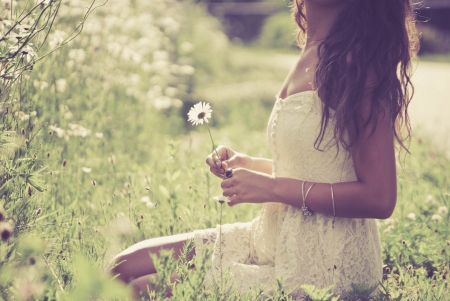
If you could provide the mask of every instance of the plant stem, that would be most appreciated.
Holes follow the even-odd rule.
[[[207,126],[208,132],[209,133],[213,148],[213,150],[216,154],[219,160],[221,160],[221,159],[216,149],[215,144],[213,140],[213,139],[209,126],[207,122],[205,122],[206,126]],[[221,175],[220,169],[217,165],[216,161],[215,163],[218,171]]]
[[[220,215],[219,230],[220,242],[219,246],[220,258],[220,275],[221,286],[220,288],[222,293],[223,289],[223,283],[222,266],[222,233],[221,228],[222,222],[222,212],[223,202],[221,202],[220,205]]]

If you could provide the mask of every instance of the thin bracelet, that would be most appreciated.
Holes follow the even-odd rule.
[[[305,198],[304,189],[305,183],[308,181],[303,181],[302,184],[302,202],[304,205],[305,202]]]
[[[332,226],[334,229],[335,215],[336,217],[335,207],[334,192],[333,187],[333,183],[330,183],[331,195],[332,200],[333,216]]]
[[[313,212],[307,208],[305,203],[307,195],[308,195],[311,189],[316,183],[312,183],[312,184],[309,188],[306,193],[306,196],[304,193],[304,186],[307,181],[304,181],[302,184],[302,192],[303,204],[301,209],[302,209],[304,217],[305,216],[309,216],[313,215]]]

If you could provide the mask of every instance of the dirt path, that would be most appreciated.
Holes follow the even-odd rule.
[[[436,147],[444,151],[450,158],[450,63],[443,63],[420,61],[412,79],[415,87],[415,94],[410,106],[409,111],[414,136],[420,135],[427,136],[432,140]],[[291,55],[280,54],[276,58],[280,67],[289,70],[297,59],[297,55]]]
[[[450,63],[423,62],[419,62],[417,69],[413,77],[413,82],[415,86],[415,94],[412,102],[410,106],[410,115],[413,131],[429,136],[434,144],[439,148],[445,151],[450,158]]]

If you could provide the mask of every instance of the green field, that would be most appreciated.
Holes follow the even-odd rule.
[[[74,40],[34,66],[34,71],[25,73],[7,94],[2,87],[2,130],[0,134],[2,186],[0,204],[6,218],[0,225],[3,231],[8,223],[13,229],[12,237],[0,242],[0,300],[122,300],[128,298],[128,290],[109,278],[106,268],[112,256],[134,243],[144,239],[214,227],[219,223],[220,205],[211,198],[221,194],[220,180],[211,176],[204,160],[212,148],[205,126],[192,127],[187,121],[187,112],[193,104],[202,101],[210,103],[213,111],[210,125],[215,142],[254,156],[270,157],[265,130],[275,97],[289,69],[288,61],[293,52],[231,45],[220,29],[219,22],[206,15],[204,9],[189,2],[180,3],[172,0],[144,1],[123,1],[109,2],[89,16],[82,33]],[[382,284],[391,295],[377,300],[449,300],[450,227],[449,223],[450,189],[449,160],[430,145],[426,136],[414,135],[410,146],[411,155],[400,155],[398,171],[399,183],[398,202],[393,217],[379,222],[382,237],[385,279]],[[175,289],[173,300],[247,300],[225,289],[205,290],[201,281],[208,263],[198,256],[195,270],[188,270],[186,261],[178,265],[168,258],[160,280],[161,288],[167,273],[176,268],[182,280]],[[43,49],[50,49],[51,42],[58,43],[57,31],[68,32],[80,21],[86,3],[77,4],[63,8]],[[258,215],[260,206],[247,204],[223,209],[222,223],[249,221]],[[274,296],[260,297],[266,300],[286,300],[279,289]],[[315,296],[314,300],[332,300]]]

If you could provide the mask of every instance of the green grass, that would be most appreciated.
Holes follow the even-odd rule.
[[[144,239],[214,227],[219,223],[220,206],[211,197],[221,194],[220,180],[211,176],[203,160],[212,149],[206,127],[191,127],[186,121],[186,112],[192,104],[200,100],[211,103],[213,110],[211,125],[215,141],[254,156],[270,157],[265,131],[272,106],[292,61],[292,52],[282,53],[278,51],[231,46],[224,42],[218,31],[202,31],[196,24],[216,24],[199,9],[189,8],[190,18],[181,11],[187,8],[176,6],[150,10],[155,15],[182,15],[186,22],[177,35],[168,35],[170,42],[161,48],[169,53],[168,64],[191,65],[196,69],[195,76],[166,74],[164,68],[147,72],[142,64],[153,61],[153,53],[137,47],[142,24],[128,24],[127,30],[121,30],[118,24],[106,29],[118,40],[123,40],[143,58],[139,64],[115,55],[105,45],[112,41],[101,40],[102,34],[89,30],[75,43],[64,49],[36,69],[16,92],[17,105],[10,98],[6,104],[14,113],[2,116],[4,122],[15,135],[6,137],[13,143],[2,150],[3,195],[0,203],[6,210],[6,220],[14,226],[14,235],[9,241],[0,243],[0,300],[20,300],[28,297],[39,300],[53,300],[124,299],[127,292],[115,282],[110,281],[105,270],[111,257],[127,247]],[[430,146],[425,137],[413,137],[410,155],[406,157],[403,170],[399,168],[399,190],[397,207],[391,219],[379,222],[382,236],[386,279],[383,284],[391,293],[392,299],[402,295],[404,300],[445,300],[449,298],[447,279],[449,271],[449,214],[440,207],[450,207],[450,176],[448,172],[449,160]],[[208,265],[199,255],[196,270],[188,270],[186,261],[177,266],[167,253],[165,271],[177,269],[183,281],[177,286],[174,299],[235,300],[246,299],[235,295],[203,290],[202,278]],[[222,223],[249,221],[258,215],[261,205],[246,204],[224,209]],[[130,16],[145,17],[145,4],[119,7],[93,17],[92,22],[106,22],[104,17],[120,11]],[[157,109],[149,92],[157,93],[156,85],[169,96],[171,86],[179,91],[171,98],[173,102],[167,109]],[[85,49],[85,61],[68,67],[72,49]],[[181,45],[188,40],[201,52],[184,54]],[[91,131],[85,137],[70,128],[76,123]],[[21,121],[13,111],[28,113],[36,111],[36,115]],[[57,80],[66,79],[66,89],[57,88]],[[65,129],[60,138],[49,126]],[[272,299],[281,301],[282,295],[280,288]],[[204,58],[203,54],[215,50],[216,56]],[[25,287],[31,287],[30,296],[23,296]],[[200,48],[212,41],[212,50]],[[40,89],[41,82],[49,83],[47,88]],[[415,219],[407,218],[410,213],[415,213]],[[13,170],[21,172],[14,177]],[[435,215],[440,211],[440,221]]]

